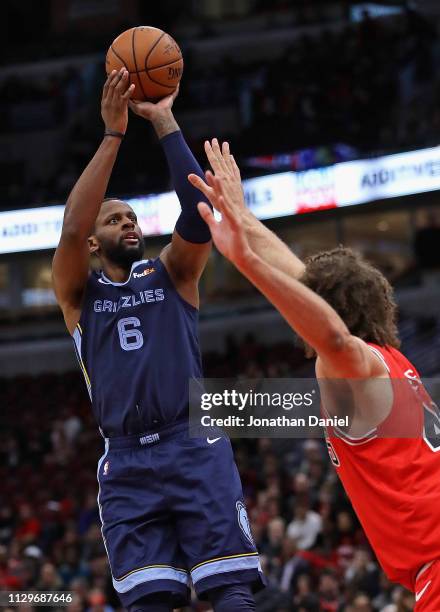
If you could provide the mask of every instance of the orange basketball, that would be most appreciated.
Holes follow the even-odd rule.
[[[128,70],[130,77],[130,82],[135,85],[133,99],[140,100],[157,100],[175,91],[183,72],[183,60],[181,50],[173,38],[163,31],[157,28],[146,26],[139,26],[127,30],[120,34],[109,47],[106,58],[106,71],[108,75],[114,69],[118,70],[124,66]]]

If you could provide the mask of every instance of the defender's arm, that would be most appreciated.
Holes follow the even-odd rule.
[[[78,180],[68,198],[64,214],[61,237],[53,259],[52,268],[52,275],[55,294],[63,313],[68,330],[72,334],[80,316],[82,298],[89,271],[89,251],[87,239],[91,235],[102,202],[104,197],[121,142],[120,137],[106,136],[92,159]],[[128,87],[128,72],[122,70],[118,74],[115,70],[109,76],[103,88],[102,105],[102,114],[107,130],[125,133],[127,122],[127,102],[135,86]]]
[[[213,139],[212,142],[205,141],[205,150],[212,169],[217,177],[221,178],[221,184],[228,182],[230,197],[230,203],[236,216],[240,221],[245,231],[252,250],[267,263],[276,267],[294,278],[300,278],[304,271],[304,264],[288,247],[285,243],[255,217],[255,215],[246,207],[239,168],[230,152],[229,143],[223,142],[221,150],[217,139]],[[216,208],[216,199],[212,172],[207,171],[206,176],[206,182],[198,175],[192,174],[188,177],[191,184],[204,193],[204,194]]]
[[[320,359],[325,365],[328,376],[351,378],[366,378],[382,375],[384,367],[373,354],[362,340],[351,335],[345,324],[333,308],[324,300],[299,281],[265,261],[251,249],[249,241],[241,223],[236,219],[233,206],[230,206],[230,192],[226,183],[222,183],[222,194],[217,197],[217,205],[222,215],[221,223],[216,222],[210,208],[204,203],[199,204],[199,209],[202,216],[209,225],[214,242],[219,250],[256,286],[277,309],[296,333],[315,350]]]

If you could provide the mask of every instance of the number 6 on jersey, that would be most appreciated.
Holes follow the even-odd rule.
[[[142,326],[140,320],[136,317],[128,317],[119,320],[117,324],[121,348],[126,351],[136,350],[142,348],[144,341],[143,336],[140,330],[135,328]]]

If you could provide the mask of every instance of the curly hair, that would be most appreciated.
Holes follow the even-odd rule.
[[[397,306],[394,300],[393,290],[390,284],[381,272],[366,261],[359,254],[348,248],[340,247],[329,251],[322,252],[307,258],[305,262],[305,272],[301,279],[303,283],[323,298],[336,310],[347,326],[351,334],[369,342],[382,346],[400,347],[396,322],[397,316]]]

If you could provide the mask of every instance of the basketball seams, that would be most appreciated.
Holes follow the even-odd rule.
[[[117,53],[113,47],[113,45],[111,45],[110,48],[111,50],[114,54],[122,63],[127,70],[128,70],[128,68],[125,62],[121,56]]]
[[[162,33],[155,42],[150,49],[147,55],[146,55],[144,67],[145,70],[148,74],[148,70],[149,70],[147,66],[148,64],[148,60],[151,54],[156,47],[160,41],[165,35],[167,33],[163,32]]]
[[[176,88],[176,86],[174,85],[165,85],[163,84],[159,81],[157,81],[151,77],[149,73],[147,72],[146,74],[151,81],[156,84],[167,89],[170,89],[174,91]]]
[[[149,80],[153,83],[160,86],[165,89],[175,90],[175,86],[163,85],[159,82],[151,78],[148,71],[142,71]],[[164,92],[162,94],[154,96],[149,96],[146,100],[152,101],[159,100],[161,95],[166,96],[164,95],[169,95],[168,93]],[[168,92],[172,94],[172,91]]]
[[[148,68],[150,69],[146,70],[147,72],[154,71],[158,69],[163,68],[168,66],[172,66],[177,63],[181,61],[183,65],[183,58],[181,57],[171,62],[162,64],[153,68]]]
[[[138,73],[138,69],[136,56],[135,47],[135,32],[138,28],[133,28],[132,33],[132,52],[134,63],[136,69],[136,73]],[[144,98],[148,98],[147,97],[144,90],[142,82],[139,76],[138,77],[138,81],[140,85]]]
[[[149,29],[138,25],[119,35],[121,47],[116,50],[120,43],[114,44],[117,39],[110,45],[107,56],[107,64],[121,64],[128,72],[132,83],[137,81],[136,86],[144,99],[149,100],[159,99],[175,90],[176,84],[170,84],[174,81],[179,81],[183,66],[183,58],[181,53],[177,58],[174,48],[171,55],[175,55],[173,60],[169,57],[166,63],[164,61],[169,53],[170,42],[174,42],[177,51],[180,51],[178,45],[170,35],[157,28],[150,28],[155,31],[156,39],[145,55],[145,47],[149,47],[148,42],[154,36],[153,32],[144,32]],[[158,65],[148,68],[150,62]],[[140,68],[142,61],[144,61],[144,68]],[[135,30],[141,30],[140,34],[135,32]],[[136,58],[139,54],[139,64]],[[160,81],[168,81],[168,84]],[[150,94],[150,89],[154,94]]]

